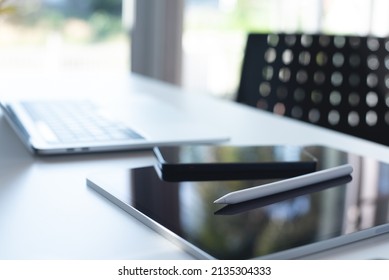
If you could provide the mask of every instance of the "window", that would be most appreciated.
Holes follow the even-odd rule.
[[[385,0],[177,0],[173,1],[165,0],[166,4],[177,5],[184,2],[184,23],[182,35],[182,87],[213,94],[225,98],[234,98],[239,81],[241,63],[245,44],[247,32],[293,32],[351,34],[372,34],[386,36],[389,31],[389,18],[386,13],[389,9],[389,1]],[[130,37],[135,0],[0,0],[3,5],[11,5],[16,7],[16,12],[9,14],[0,14],[0,74],[27,72],[46,72],[77,71],[115,73],[124,73],[130,70]],[[138,1],[159,9],[153,10],[146,8],[144,16],[152,19],[161,14],[162,8],[172,9],[158,1]],[[153,27],[157,38],[153,53],[157,53],[171,39],[160,40],[165,37],[161,32],[161,27],[157,25]],[[166,12],[172,26],[180,25],[174,22]],[[174,13],[180,14],[181,6]],[[166,24],[168,30],[172,32],[171,26]],[[162,52],[161,56],[166,59],[166,55]],[[178,27],[175,32],[182,33]]]
[[[386,14],[389,9],[389,1],[382,0],[248,0],[185,0],[185,10],[183,40],[183,87],[204,91],[225,98],[234,98],[238,85],[242,58],[247,32],[293,32],[345,34],[363,35],[372,34],[386,36],[389,31],[389,19]]]
[[[129,67],[129,48],[128,29],[131,23],[132,0],[127,0],[7,0],[2,2],[3,7],[14,7],[12,13],[0,14],[0,75],[16,73],[49,73],[65,71],[84,71],[88,72],[101,71],[113,73],[128,71]]]

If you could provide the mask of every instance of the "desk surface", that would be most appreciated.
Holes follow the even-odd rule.
[[[137,151],[129,152],[49,157],[35,157],[26,150],[6,122],[0,111],[0,259],[193,259],[188,254],[86,186],[86,177],[92,173],[152,164],[154,159],[150,151]],[[125,77],[99,77],[74,75],[57,77],[38,77],[7,79],[2,85],[1,97],[19,96],[47,96],[92,95],[114,109],[125,118],[129,116],[124,107],[133,94],[146,94],[161,101],[161,113],[164,106],[173,106],[192,117],[204,122],[205,126],[231,136],[231,144],[270,144],[325,145],[347,151],[369,156],[384,161],[389,162],[389,151],[387,147],[303,123],[279,117],[228,101],[201,94],[186,92],[178,88],[137,76],[130,75]],[[306,257],[312,259],[352,259],[389,258],[389,234]],[[172,126],[165,126],[169,133],[180,133]]]

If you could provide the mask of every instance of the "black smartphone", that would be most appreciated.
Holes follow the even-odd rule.
[[[316,158],[306,151],[304,147],[296,146],[252,146],[186,145],[180,146],[155,147],[154,152],[156,159],[156,169],[161,178],[166,181],[201,181],[206,180],[269,179],[286,178],[300,175],[312,172],[316,170]]]

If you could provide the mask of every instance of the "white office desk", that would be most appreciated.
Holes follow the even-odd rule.
[[[152,164],[154,159],[150,151],[65,156],[40,158],[32,156],[24,147],[7,124],[0,112],[0,259],[191,259],[192,257],[172,243],[148,228],[131,216],[86,186],[85,179],[88,174],[116,169]],[[177,88],[136,76],[120,77],[74,76],[49,77],[9,78],[2,82],[1,96],[45,96],[82,95],[97,96],[115,109],[118,114],[124,117],[135,116],[140,112],[126,112],[125,103],[131,101],[131,95],[135,93],[150,95],[161,100],[161,114],[165,106],[173,106],[179,109],[184,109],[186,114],[203,121],[211,129],[230,135],[232,144],[321,144],[374,157],[389,162],[389,148],[341,134],[284,118],[278,117],[228,101],[224,101],[204,95],[185,92]],[[389,235],[383,235],[376,238],[363,241],[311,256],[307,258],[353,259],[378,258],[389,258]],[[144,118],[136,121],[155,121],[158,129],[162,128],[171,133],[179,133],[172,124],[161,124],[156,120]]]

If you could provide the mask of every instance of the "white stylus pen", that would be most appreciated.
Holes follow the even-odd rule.
[[[314,172],[291,178],[263,185],[253,187],[237,191],[231,192],[214,201],[214,203],[225,204],[233,204],[250,200],[270,195],[295,189],[328,180],[348,175],[354,170],[350,164],[346,164],[339,166]]]

